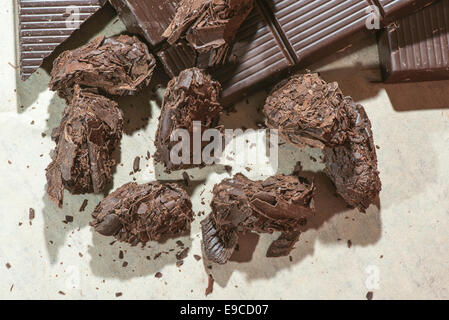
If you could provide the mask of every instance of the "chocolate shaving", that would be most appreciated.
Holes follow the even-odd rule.
[[[167,172],[196,167],[204,165],[201,161],[195,161],[194,156],[195,152],[193,140],[194,138],[194,121],[198,123],[198,127],[203,132],[208,129],[215,128],[221,130],[223,129],[217,126],[222,108],[219,102],[219,98],[221,90],[221,85],[200,69],[193,68],[182,71],[179,76],[172,79],[169,83],[165,93],[164,99],[155,142],[157,151],[154,157],[157,161],[164,163]],[[183,159],[176,159],[180,161],[172,161],[171,151],[174,147],[188,150],[189,154],[182,154]],[[171,141],[173,133],[179,133],[178,129],[185,129],[189,134],[189,139],[187,137],[180,141]],[[210,142],[202,142],[201,150]]]
[[[330,83],[325,82],[318,74],[309,74],[292,76],[275,87],[266,101],[263,111],[267,118],[266,123],[269,128],[278,129],[281,137],[292,144],[301,147],[309,146],[322,149],[325,156],[326,172],[337,188],[337,193],[341,195],[348,204],[364,211],[375,201],[381,189],[381,183],[377,169],[377,157],[371,127],[371,123],[363,107],[355,102],[349,97],[345,97],[336,82]]]
[[[303,178],[292,176],[278,175],[262,181],[253,181],[241,174],[237,174],[231,179],[226,179],[214,187],[212,203],[212,213],[201,222],[203,237],[203,243],[206,255],[209,260],[222,264],[227,262],[237,246],[239,233],[253,232],[268,233],[279,231],[286,233],[285,238],[278,239],[270,248],[268,256],[288,255],[299,235],[299,230],[306,222],[308,217],[314,213],[314,203],[313,198],[316,187]]]
[[[202,55],[201,60],[207,60],[207,66],[211,67],[224,64],[227,60],[229,54],[237,32],[241,25],[253,9],[254,5],[254,0],[181,0],[174,18],[169,26],[162,35],[167,38],[168,43],[172,45],[181,40],[186,40],[195,51]]]
[[[185,191],[176,184],[162,184],[158,182],[154,182],[146,184],[140,185],[136,183],[128,183],[119,188],[104,199],[97,207],[91,216],[95,219],[90,223],[98,233],[107,236],[114,236],[120,241],[126,242],[132,245],[136,245],[141,242],[144,246],[148,241],[158,241],[163,237],[167,237],[179,235],[190,230],[190,224],[193,219],[192,205],[188,195]]]
[[[53,130],[52,138],[56,143],[56,147],[52,156],[52,161],[46,169],[47,189],[50,198],[62,208],[63,202],[63,191],[65,187],[71,194],[101,193],[112,180],[112,171],[117,162],[111,156],[121,139],[123,130],[123,114],[114,101],[97,94],[95,90],[82,90],[79,86],[75,86],[72,105],[64,110],[62,120],[59,126]]]
[[[54,62],[51,74],[50,89],[58,92],[58,95],[69,103],[72,99],[74,92],[74,86],[77,84],[83,87],[97,88],[101,93],[115,96],[132,95],[149,85],[154,70],[156,66],[156,60],[149,52],[147,46],[135,37],[122,35],[115,37],[107,38],[103,36],[99,36],[84,46],[71,51],[64,51]]]

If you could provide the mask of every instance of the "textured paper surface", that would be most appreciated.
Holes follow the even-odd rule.
[[[65,299],[116,298],[115,293],[122,292],[120,299],[154,299],[159,298],[204,299],[210,271],[216,280],[213,293],[206,298],[219,299],[299,299],[303,298],[364,299],[368,291],[374,292],[374,299],[398,298],[449,298],[449,252],[449,112],[449,82],[391,85],[369,82],[379,79],[377,50],[374,38],[365,40],[315,66],[311,70],[320,70],[327,81],[339,81],[345,93],[364,105],[372,121],[383,187],[380,198],[380,210],[372,205],[365,215],[348,209],[342,201],[334,196],[334,189],[329,180],[321,173],[320,151],[308,149],[299,150],[284,144],[280,151],[280,173],[290,173],[297,161],[301,161],[308,177],[314,177],[320,191],[317,197],[317,215],[289,258],[267,259],[264,254],[274,236],[262,235],[250,261],[244,249],[236,258],[241,261],[206,269],[202,260],[196,261],[192,254],[201,255],[199,222],[204,216],[196,217],[190,236],[179,239],[192,249],[181,268],[176,267],[175,254],[178,250],[174,239],[162,244],[150,243],[151,248],[132,248],[93,233],[89,226],[90,214],[102,197],[96,195],[72,196],[65,192],[65,208],[59,210],[46,196],[44,171],[50,160],[49,154],[54,145],[50,138],[51,129],[59,123],[64,102],[46,88],[50,77],[42,68],[26,82],[19,81],[16,60],[12,1],[1,1],[0,19],[4,31],[0,43],[0,298]],[[121,144],[120,163],[114,176],[114,189],[134,178],[141,183],[159,179],[180,179],[181,173],[168,176],[150,160],[143,159],[148,151],[154,155],[154,137],[164,88],[159,88],[155,99],[149,89],[138,97],[120,101],[126,118],[130,120]],[[190,172],[195,180],[190,190],[194,212],[209,212],[210,191],[215,183],[229,175],[222,169],[214,167]],[[263,117],[256,109],[262,105],[267,93],[261,92],[236,107],[238,112],[222,118],[222,123],[229,128],[243,127],[254,128]],[[78,45],[98,34],[112,35],[121,32],[124,27],[110,12],[105,12],[101,21],[82,29],[82,36],[66,44],[65,49]],[[255,180],[268,173],[263,167],[252,168],[249,172],[243,167],[234,167],[234,172],[242,172]],[[134,158],[140,155],[142,172],[130,176]],[[155,254],[175,248],[176,250],[153,260]],[[29,208],[34,208],[37,216],[29,223]],[[88,205],[83,213],[78,212],[84,199],[88,199]],[[74,222],[67,224],[62,223],[66,215],[74,216]],[[258,236],[247,236],[247,245],[256,242]],[[162,278],[154,278],[155,272],[162,272]],[[124,259],[119,258],[120,249],[124,252]]]

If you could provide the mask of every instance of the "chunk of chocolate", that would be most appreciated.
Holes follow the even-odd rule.
[[[119,144],[122,136],[124,120],[122,111],[118,107],[117,103],[102,96],[92,89],[88,90],[75,86],[71,106],[65,109],[60,125],[53,130],[52,137],[57,145],[52,156],[52,160],[47,169],[46,175],[48,184],[47,191],[51,199],[61,207],[63,203],[63,191],[65,187],[71,194],[101,193],[112,178],[112,171],[117,162],[112,158],[113,151]]]
[[[397,21],[380,32],[378,39],[379,54],[383,78],[388,83],[442,80],[449,79],[449,0],[442,0],[418,12]]]
[[[155,157],[156,161],[162,162],[165,165],[167,172],[175,170],[185,169],[204,165],[200,157],[199,161],[195,158],[198,154],[208,142],[202,142],[200,134],[199,139],[195,139],[195,131],[201,130],[203,132],[208,129],[215,128],[222,130],[217,126],[222,108],[219,102],[219,98],[221,90],[221,85],[200,69],[193,68],[181,72],[179,76],[172,79],[169,83],[165,93],[155,142],[157,150]],[[182,154],[182,159],[173,160],[172,150],[176,145],[178,148],[180,143],[184,147],[182,151],[186,151],[190,154]],[[173,137],[178,129],[184,129],[190,135],[181,140],[180,142]],[[201,143],[199,150],[195,149],[195,143]],[[175,149],[177,157],[180,150]],[[194,121],[199,125],[195,126]]]
[[[26,80],[40,67],[46,57],[50,56],[53,51],[61,44],[69,38],[84,22],[101,9],[108,0],[66,0],[62,1],[54,0],[17,0],[19,6],[18,11],[19,39],[20,69],[21,79]]]
[[[377,157],[370,122],[363,106],[357,104],[349,97],[345,97],[339,88],[337,83],[327,83],[316,74],[295,75],[275,87],[266,101],[263,111],[267,118],[266,123],[269,128],[279,130],[279,134],[287,141],[299,147],[303,147],[307,145],[320,148],[324,150],[327,173],[336,186],[338,192],[346,201],[350,205],[358,208],[363,211],[376,199],[381,189],[381,184],[377,167]]]
[[[97,206],[92,215],[94,219],[90,224],[98,233],[107,236],[114,236],[117,240],[135,245],[139,243],[144,245],[149,241],[158,241],[164,238],[180,235],[190,230],[190,225],[193,220],[193,214],[191,201],[186,191],[176,184],[162,184],[158,182],[154,182],[146,184],[140,185],[136,183],[129,183],[122,186],[109,195]]]
[[[94,88],[98,89],[100,93],[115,96],[132,95],[149,85],[154,70],[156,65],[156,60],[149,52],[147,46],[135,37],[120,35],[120,36],[108,38],[100,36],[83,46],[72,51],[65,51],[55,60],[51,74],[50,89],[58,92],[58,95],[70,102],[73,95],[73,88],[76,84],[84,88]]]
[[[308,217],[314,213],[314,203],[313,198],[315,190],[313,183],[309,183],[306,179],[295,176],[276,175],[263,181],[253,181],[241,174],[237,174],[231,179],[226,179],[214,187],[211,205],[212,211],[202,222],[203,243],[206,255],[209,260],[222,264],[226,263],[234,251],[237,244],[239,232],[247,232],[270,233],[278,231],[288,234],[299,232],[301,227],[306,224]],[[283,235],[289,239],[288,250],[284,244],[282,249],[269,251],[267,255],[272,256],[288,255],[295,242],[291,236]],[[275,246],[280,247],[278,241]]]
[[[200,54],[208,54],[207,63],[204,67],[220,65],[225,63],[238,30],[253,8],[255,0],[181,0],[175,16],[169,27],[164,32],[163,37],[167,38],[170,45],[174,44],[183,38]]]
[[[324,150],[326,169],[327,174],[335,184],[338,193],[349,205],[359,208],[363,213],[376,199],[381,189],[381,183],[377,166],[377,160],[376,149],[373,138],[371,123],[364,109],[361,105],[355,103],[351,98],[346,97],[347,108],[347,112],[350,123],[346,141],[342,146],[326,147]]]
[[[301,76],[295,76],[285,80],[276,86],[274,88],[266,101],[263,111],[267,118],[266,125],[270,128],[274,128],[279,129],[279,135],[287,141],[299,147],[305,147],[307,144],[313,147],[324,148],[325,146],[340,145],[346,140],[346,131],[349,125],[346,113],[346,106],[343,94],[339,88],[337,83],[327,83],[316,74],[305,74]]]

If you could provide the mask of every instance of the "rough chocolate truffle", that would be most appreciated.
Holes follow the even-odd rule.
[[[140,185],[136,183],[128,183],[119,188],[108,196],[97,206],[92,215],[94,219],[91,225],[99,233],[106,236],[114,236],[120,241],[126,242],[136,246],[139,242],[144,245],[149,241],[158,241],[163,238],[179,235],[189,231],[193,216],[192,205],[189,197],[185,190],[176,184],[162,184],[158,182],[154,182],[146,184]]]
[[[167,172],[201,166],[202,162],[194,161],[194,121],[200,121],[201,133],[208,129],[215,128],[221,131],[223,129],[218,124],[222,107],[219,102],[219,98],[221,91],[221,85],[200,69],[193,68],[182,71],[179,76],[172,79],[169,83],[165,93],[155,142],[157,150],[155,157],[156,161],[162,162],[165,166]],[[172,159],[171,154],[172,148],[181,143],[189,144],[186,148],[190,154],[186,159],[188,163],[177,163]],[[188,131],[190,138],[189,140],[185,139],[180,142],[177,140],[171,139],[172,135],[177,129],[184,129]],[[201,149],[210,142],[195,141],[201,144]]]
[[[336,82],[328,83],[321,79],[318,74],[295,75],[276,86],[266,101],[263,111],[267,118],[266,123],[269,128],[279,129],[279,134],[287,141],[299,147],[303,147],[307,145],[323,149],[326,165],[326,172],[336,186],[337,191],[348,204],[364,211],[375,201],[381,189],[381,183],[377,166],[377,158],[370,121],[363,107],[356,103],[349,97],[344,96]]]
[[[90,42],[86,45],[71,51],[65,51],[55,60],[51,74],[50,89],[57,92],[60,97],[65,99],[68,103],[72,100],[74,84],[78,84],[82,87],[88,87],[97,88],[101,94],[106,94],[115,96],[132,95],[148,85],[149,85],[154,70],[156,65],[156,61],[152,54],[149,53],[147,46],[135,37],[122,35],[115,37],[107,38],[103,36],[98,37]]]
[[[236,34],[241,25],[253,9],[254,5],[254,0],[181,0],[175,16],[170,25],[163,34],[170,44],[174,44],[182,38],[186,40],[198,53],[203,54],[210,53],[208,65],[213,66],[225,63]]]
[[[202,227],[204,249],[209,260],[222,264],[226,263],[231,256],[238,242],[238,232],[246,232],[271,233],[277,231],[282,232],[280,239],[276,240],[267,252],[267,257],[288,255],[299,236],[301,226],[306,225],[308,217],[314,213],[314,203],[313,198],[315,190],[314,185],[303,178],[295,176],[276,175],[263,181],[253,181],[241,174],[237,174],[231,179],[226,179],[214,187],[211,205],[212,211],[201,223]]]
[[[101,193],[106,185],[112,180],[112,171],[117,162],[111,157],[114,150],[120,142],[123,130],[123,114],[116,103],[100,95],[94,89],[82,90],[79,86],[75,86],[72,105],[64,110],[62,120],[59,126],[53,130],[52,138],[56,143],[56,148],[52,156],[52,161],[46,170],[47,184],[47,190],[49,197],[61,207],[63,203],[63,191],[65,187],[71,194],[95,193]]]

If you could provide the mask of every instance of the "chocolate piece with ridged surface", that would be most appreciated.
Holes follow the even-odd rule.
[[[20,71],[22,80],[28,79],[42,64],[44,59],[50,55],[56,48],[70,37],[84,22],[101,9],[101,8],[108,0],[18,0],[18,19]]]

